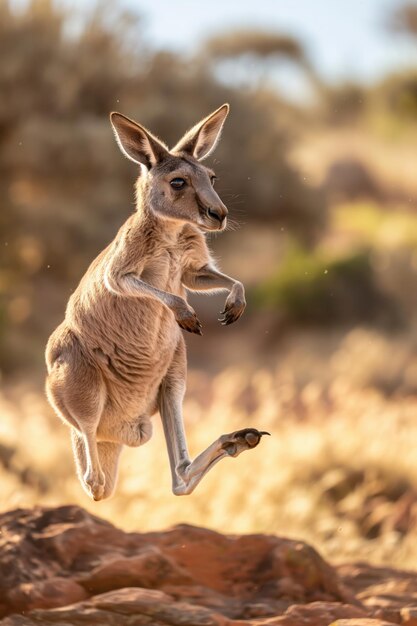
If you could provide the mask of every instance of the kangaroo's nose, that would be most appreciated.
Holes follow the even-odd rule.
[[[222,224],[227,214],[227,209],[223,208],[219,208],[209,207],[207,209],[207,214],[211,219],[215,219],[216,220],[221,224]]]

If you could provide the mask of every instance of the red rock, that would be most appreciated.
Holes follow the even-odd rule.
[[[19,611],[25,611],[36,608],[50,608],[59,607],[86,599],[88,595],[84,588],[76,582],[72,580],[58,577],[53,577],[46,580],[27,583],[22,583],[9,592],[9,598],[12,605],[19,607]]]
[[[401,609],[400,613],[402,621],[400,622],[405,626],[417,626],[417,607],[405,607]]]
[[[263,625],[268,626],[301,626],[305,625],[312,626],[326,626],[335,620],[342,618],[353,618],[358,619],[366,616],[366,611],[355,606],[338,603],[319,602],[316,602],[304,605],[294,605],[288,608],[284,615],[273,619],[258,622],[259,626]]]
[[[126,588],[96,596],[86,603],[80,603],[57,609],[32,611],[27,617],[17,616],[11,616],[1,622],[2,626],[42,624],[55,624],[61,626],[81,624],[108,626],[139,626],[143,624],[155,626],[232,626],[232,622],[226,618],[200,606],[176,601],[170,596],[161,591],[135,588]]]
[[[328,626],[396,626],[391,622],[382,622],[378,619],[339,619]]]
[[[134,586],[148,588],[162,587],[170,584],[175,585],[192,584],[193,580],[191,576],[171,559],[163,555],[159,549],[154,546],[148,546],[138,556],[109,558],[102,562],[90,573],[77,579],[90,594],[99,593],[113,589]]]
[[[265,535],[225,536],[209,530],[183,525],[158,533],[126,533],[76,507],[69,506],[52,509],[17,510],[0,515],[0,626],[29,626],[54,624],[62,626],[226,626],[381,626],[394,623],[414,626],[415,609],[404,610],[404,605],[417,606],[417,574],[362,564],[349,565],[333,568],[311,547],[301,542]]]

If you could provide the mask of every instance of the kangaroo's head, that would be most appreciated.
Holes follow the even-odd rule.
[[[119,113],[113,112],[110,117],[117,141],[122,152],[130,159],[141,166],[139,193],[143,194],[152,211],[163,218],[196,224],[204,231],[224,230],[226,223],[227,209],[214,189],[215,173],[200,162],[213,151],[220,137],[223,125],[229,111],[229,105],[225,104],[201,121],[185,134],[175,147],[169,150],[167,146],[142,126]]]

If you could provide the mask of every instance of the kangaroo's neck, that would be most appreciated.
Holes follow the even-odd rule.
[[[178,220],[168,219],[164,217],[160,217],[152,207],[148,198],[143,194],[137,194],[137,201],[136,212],[133,217],[130,225],[142,238],[144,237],[155,244],[167,244],[171,245],[176,243],[179,235],[184,227],[184,223]]]

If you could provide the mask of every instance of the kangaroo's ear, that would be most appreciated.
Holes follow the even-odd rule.
[[[136,163],[144,165],[149,169],[163,159],[168,153],[168,148],[158,139],[143,127],[120,113],[114,112],[110,114],[110,119],[118,145],[125,156]]]
[[[208,156],[214,149],[219,141],[224,122],[229,112],[229,104],[224,104],[218,109],[212,113],[188,131],[173,149],[173,152],[185,152],[190,154],[198,160],[202,160]]]

